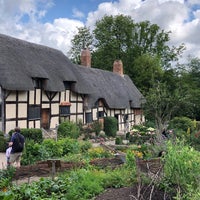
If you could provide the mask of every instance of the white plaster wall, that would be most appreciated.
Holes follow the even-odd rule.
[[[77,115],[78,123],[80,120],[83,124],[83,115]]]
[[[37,120],[35,123],[35,128],[41,128],[40,121],[41,120]]]
[[[64,99],[65,96],[65,93],[63,92],[61,92],[61,99],[60,100],[61,102],[64,101],[65,97]]]
[[[16,92],[11,92],[7,98],[6,101],[16,101]]]
[[[77,113],[82,113],[83,111],[83,103],[78,103],[78,109]]]
[[[93,120],[97,120],[97,109],[95,109],[97,108],[93,109],[92,116],[93,114]]]
[[[74,101],[77,99],[76,94],[73,92],[71,92],[71,100]]]
[[[41,98],[41,90],[40,89],[36,89],[36,104],[40,104]],[[44,95],[43,94],[43,96],[44,96]]]
[[[18,126],[21,128],[27,128],[27,125],[26,120],[19,120],[18,122]]]
[[[51,114],[59,114],[59,104],[52,104],[51,107]]]
[[[70,112],[72,113],[76,113],[76,103],[71,103]]]
[[[34,122],[33,121],[29,121],[28,125],[29,123],[29,128],[34,128]]]
[[[136,115],[135,118],[135,123],[136,125],[140,124],[141,120],[140,121],[141,117],[140,115]]]
[[[44,91],[42,93],[42,101],[49,101],[49,100]],[[38,97],[38,92],[37,95]],[[40,96],[40,95],[39,94],[39,96]]]
[[[45,108],[49,108],[49,104],[48,103],[46,104],[42,104],[42,106],[40,107]]]
[[[6,104],[6,117],[7,119],[12,118],[16,118],[16,104]]]
[[[7,121],[6,124],[6,132],[4,133],[8,133],[11,129],[12,131],[16,126],[16,125],[15,121]]]
[[[67,89],[65,97],[66,101],[69,101],[70,93],[69,89],[68,91]]]
[[[83,100],[81,96],[79,94],[78,99],[78,101],[82,101]]]
[[[18,106],[18,118],[25,117],[27,118],[27,104],[25,104],[19,103]]]
[[[70,117],[70,121],[76,122],[76,116],[75,115],[71,115]]]
[[[30,91],[29,96],[30,96],[29,100],[29,104],[34,104],[34,91]]]
[[[20,92],[22,91],[18,92],[18,101],[27,101],[27,92]]]
[[[58,126],[59,122],[59,117],[52,117],[51,120],[51,127],[49,128],[55,128],[57,124]]]

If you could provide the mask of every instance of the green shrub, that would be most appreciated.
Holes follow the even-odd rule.
[[[25,144],[25,148],[23,152],[22,157],[21,164],[24,165],[34,164],[36,161],[43,160],[49,157],[47,156],[49,155],[45,156],[43,155],[46,153],[47,153],[43,147],[41,144],[37,143],[33,140],[31,140],[27,139]],[[43,148],[42,150],[39,149]]]
[[[50,158],[54,158],[61,157],[63,154],[63,147],[65,146],[61,145],[60,146],[60,142],[57,142],[51,139],[45,139],[42,144],[42,145],[44,148],[48,153]]]
[[[122,142],[122,138],[120,137],[116,137],[115,142],[116,145],[120,145],[124,142]]]
[[[3,132],[0,131],[0,152],[5,152],[7,145],[6,143],[7,141],[3,133]]]
[[[68,137],[76,139],[79,137],[80,133],[80,129],[76,123],[72,122],[71,122],[68,120],[64,122],[59,125],[58,130],[58,136],[59,138],[63,138]]]
[[[61,138],[63,139],[59,139],[57,143],[58,143],[58,146],[62,147],[63,151],[62,149],[63,153],[62,154],[63,156],[69,154],[69,153],[76,154],[80,152],[80,147],[79,143],[76,139],[68,138]]]
[[[200,153],[189,146],[183,143],[178,141],[177,144],[171,143],[173,142],[168,142],[167,149],[167,153],[164,158],[165,162],[164,169],[164,175],[165,175],[163,183],[166,186],[170,186],[174,188],[175,189],[180,190],[181,195],[185,195],[189,192],[188,188],[193,188],[193,192],[194,191],[199,187],[200,178],[199,174],[200,168]]]
[[[36,142],[41,143],[43,140],[42,130],[40,129],[31,128],[29,129],[22,128],[21,130],[21,134],[25,137],[25,140],[34,140]],[[11,137],[14,131],[15,130],[10,130],[9,133],[10,137]]]
[[[185,132],[187,132],[188,128],[190,128],[192,132],[194,129],[194,124],[193,120],[189,119],[191,118],[183,117],[176,117],[172,119],[169,123],[168,129],[172,129],[181,130]]]
[[[105,117],[104,120],[104,130],[106,135],[108,136],[115,137],[118,129],[117,126],[118,122],[116,118],[114,117]]]
[[[102,123],[99,122],[99,121],[94,121],[91,125],[92,131],[93,131],[96,133],[97,137],[102,129]]]

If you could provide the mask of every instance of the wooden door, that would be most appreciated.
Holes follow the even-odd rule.
[[[46,109],[42,109],[41,124],[42,128],[47,129],[51,128],[50,127],[50,109],[48,108],[44,108]]]

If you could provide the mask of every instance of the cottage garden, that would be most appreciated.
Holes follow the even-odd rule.
[[[168,126],[168,130],[173,129],[173,133],[167,138],[157,133],[155,128],[147,124],[132,126],[130,132],[120,135],[116,135],[117,130],[115,120],[111,117],[105,119],[104,130],[102,132],[102,126],[97,121],[88,127],[83,127],[81,123],[77,124],[68,121],[64,122],[59,125],[56,138],[52,139],[44,139],[41,130],[37,129],[21,129],[26,138],[26,147],[23,154],[22,165],[27,166],[50,159],[56,159],[65,162],[76,164],[71,169],[56,173],[56,177],[52,178],[51,173],[46,177],[42,177],[37,181],[18,184],[15,180],[16,169],[12,168],[6,169],[0,171],[0,199],[10,200],[41,199],[85,200],[90,199],[94,199],[108,188],[121,188],[135,185],[137,188],[137,193],[130,196],[129,199],[154,199],[153,194],[158,188],[162,193],[162,199],[192,200],[196,200],[200,199],[200,152],[200,132],[199,124],[195,121],[185,118],[176,118],[171,121]],[[113,166],[97,165],[91,164],[97,161],[103,159],[111,160],[116,157],[123,158],[121,164]],[[148,164],[154,160],[159,161],[159,167],[155,173],[150,175],[150,169]],[[5,152],[6,140],[2,134],[0,147],[2,152]],[[146,163],[146,171],[141,168],[141,163]],[[105,145],[108,141],[112,141],[113,145]],[[141,188],[148,188],[148,192]]]

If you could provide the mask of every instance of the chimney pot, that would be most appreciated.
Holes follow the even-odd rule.
[[[119,74],[119,75],[123,76],[123,64],[121,60],[115,60],[113,64],[113,72]]]
[[[81,53],[81,65],[88,67],[91,67],[91,54],[89,49],[87,48],[85,49],[83,49]]]

